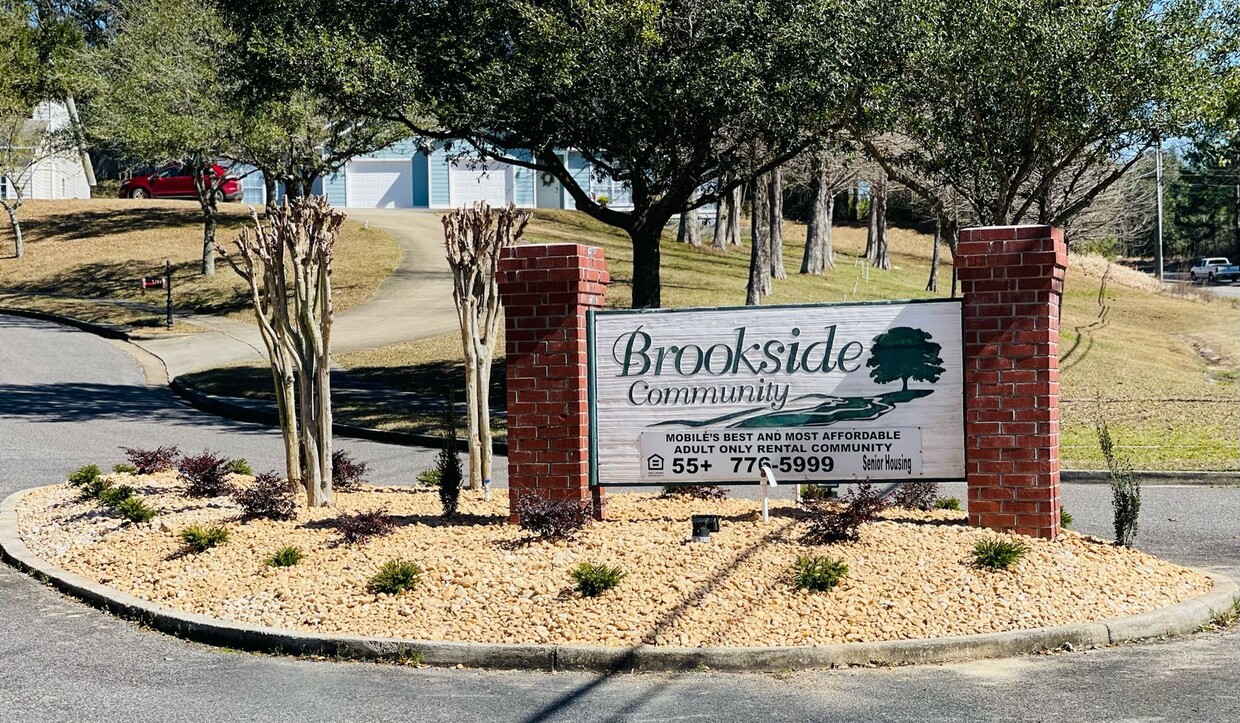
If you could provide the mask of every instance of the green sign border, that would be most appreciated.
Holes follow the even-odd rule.
[[[962,297],[942,299],[876,300],[872,301],[832,302],[755,306],[690,307],[679,308],[587,310],[587,370],[589,429],[589,487],[645,487],[671,485],[691,486],[711,483],[705,482],[631,482],[600,485],[598,471],[597,396],[597,376],[595,326],[597,316],[653,315],[700,312],[721,312],[768,309],[832,308],[866,306],[888,306],[922,304],[951,304],[960,307],[962,345],[965,337]],[[934,482],[965,482],[967,478],[968,453],[965,445],[965,476],[915,479],[869,477],[865,481],[887,483]],[[860,481],[829,479],[825,480],[807,480],[801,483],[853,484]],[[961,379],[961,408],[966,412],[967,384]],[[760,485],[759,479],[752,482],[726,481],[726,485]],[[962,414],[962,435],[967,434],[967,414]],[[961,348],[962,362],[964,352]]]

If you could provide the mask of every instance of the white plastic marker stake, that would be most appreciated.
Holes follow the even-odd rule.
[[[762,466],[761,470],[762,474],[761,482],[762,490],[762,522],[769,522],[769,488],[779,486],[773,472],[769,466]]]
[[[491,497],[491,480],[488,478],[483,480],[484,501],[490,501]]]

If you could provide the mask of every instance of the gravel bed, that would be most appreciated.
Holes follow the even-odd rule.
[[[141,477],[115,474],[161,511],[152,523],[130,524],[63,484],[27,495],[18,509],[20,533],[31,551],[56,565],[147,600],[232,621],[314,631],[454,641],[567,644],[705,646],[805,645],[950,636],[1087,622],[1137,614],[1187,600],[1211,589],[1211,580],[1195,572],[1095,538],[1066,531],[1057,542],[1026,539],[1030,552],[1012,571],[984,571],[970,565],[974,542],[997,533],[964,526],[962,513],[887,511],[883,520],[864,526],[859,542],[814,547],[800,542],[804,525],[791,503],[772,501],[772,521],[761,523],[754,500],[697,501],[628,494],[611,495],[605,522],[592,524],[572,542],[543,542],[506,523],[507,499],[501,492],[490,503],[463,491],[460,516],[450,524],[441,519],[435,490],[369,487],[337,495],[336,509],[301,510],[291,522],[239,521],[239,509],[227,498],[200,500],[183,497],[174,473]],[[799,592],[791,584],[789,569],[798,555],[809,553],[841,558],[850,570],[838,587],[826,593]],[[393,534],[358,545],[343,544],[331,521],[338,513],[383,507],[401,523]],[[395,596],[368,593],[367,581],[386,560],[411,559],[424,569],[417,589]],[[618,587],[595,598],[580,598],[568,574],[579,562],[617,564],[629,573]],[[187,554],[176,533],[191,523],[224,523],[232,535],[227,544],[200,554]],[[722,514],[721,530],[709,544],[688,543],[690,514]],[[306,557],[292,568],[269,568],[264,561],[285,544],[301,547]]]

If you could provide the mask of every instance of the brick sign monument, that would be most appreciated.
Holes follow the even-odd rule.
[[[763,466],[787,481],[967,481],[970,524],[1052,538],[1058,534],[1058,315],[1067,255],[1061,231],[1043,225],[963,230],[955,259],[963,299],[884,303],[600,312],[609,278],[602,250],[577,244],[525,245],[505,249],[498,273],[506,317],[510,504],[531,493],[593,505],[601,518],[605,486],[757,482]]]

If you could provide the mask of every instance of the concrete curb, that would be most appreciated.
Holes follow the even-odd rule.
[[[263,424],[273,426],[279,425],[276,412],[235,403],[224,397],[205,393],[186,384],[178,377],[171,380],[170,387],[173,392],[201,411],[239,421]],[[443,438],[431,435],[381,430],[338,423],[333,423],[333,431],[335,435],[403,446],[425,447],[438,449],[443,446]],[[506,456],[508,452],[507,442],[496,441],[492,443],[493,454]],[[467,445],[462,439],[459,443],[459,450],[464,451]]]
[[[0,557],[7,563],[91,605],[171,635],[211,645],[269,653],[324,656],[364,660],[419,661],[429,665],[479,668],[621,672],[638,671],[665,672],[704,669],[734,672],[753,672],[831,668],[855,665],[905,665],[1015,656],[1065,648],[1068,643],[1075,649],[1192,633],[1210,622],[1216,614],[1230,608],[1240,595],[1240,587],[1229,578],[1202,571],[1214,580],[1213,590],[1192,600],[1139,615],[1093,623],[946,638],[824,645],[812,647],[726,648],[661,648],[641,646],[625,649],[591,646],[460,643],[311,633],[230,622],[178,610],[134,597],[54,566],[32,554],[18,535],[16,508],[22,498],[40,487],[15,492],[0,503]]]
[[[1133,471],[1136,478],[1144,484],[1159,485],[1229,486],[1240,485],[1240,471]],[[1103,470],[1071,470],[1061,472],[1061,481],[1066,483],[1083,484],[1108,484],[1110,480],[1110,472]]]

